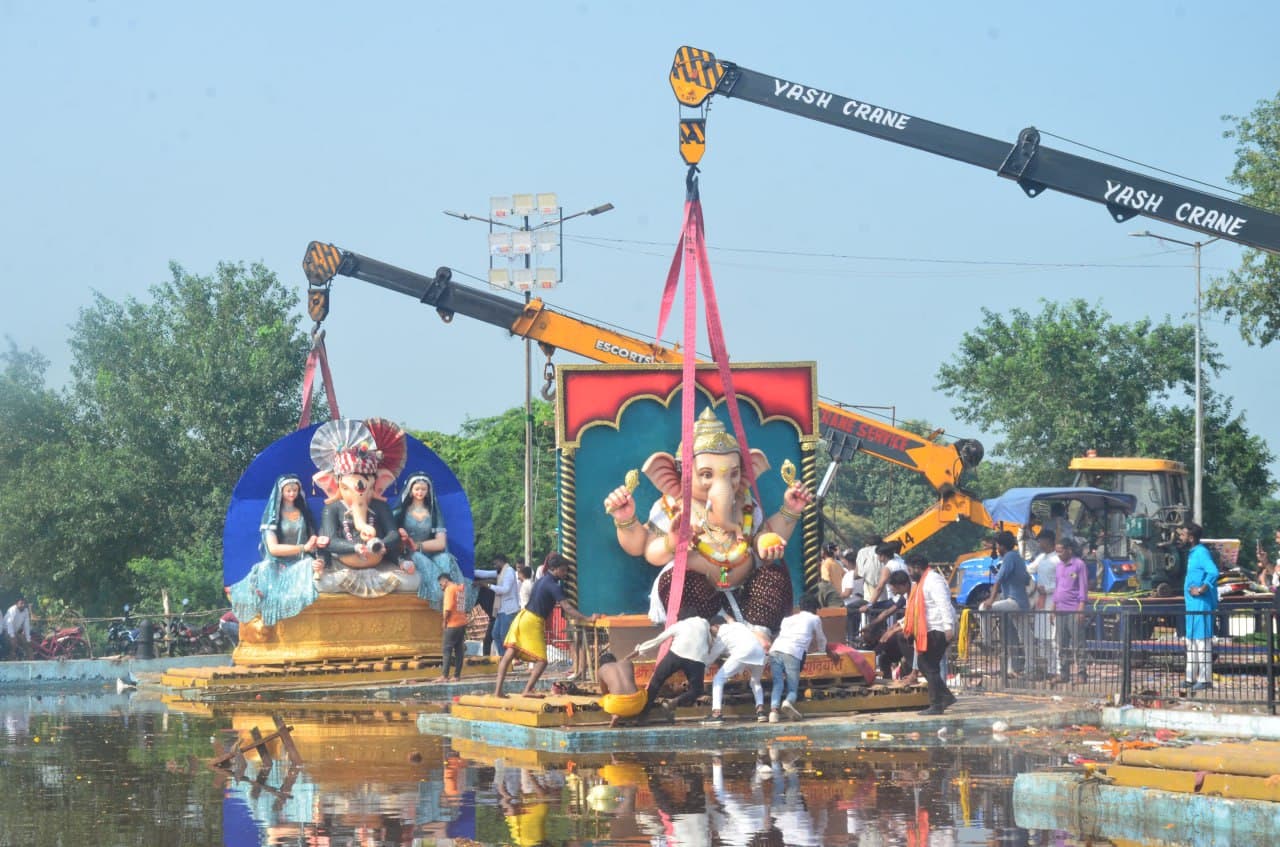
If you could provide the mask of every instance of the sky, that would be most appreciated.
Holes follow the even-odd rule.
[[[264,263],[304,299],[303,252],[316,239],[425,274],[447,264],[464,284],[488,277],[487,225],[446,216],[445,209],[486,216],[491,195],[555,191],[566,214],[612,202],[614,211],[566,222],[562,284],[545,296],[552,307],[646,336],[654,332],[662,286],[682,217],[685,169],[676,148],[678,109],[666,78],[677,47],[693,44],[741,66],[1010,142],[1033,124],[1049,146],[1100,159],[1074,142],[1222,187],[1236,159],[1223,115],[1243,115],[1278,92],[1280,5],[1141,2],[910,4],[864,3],[310,3],[0,2],[0,105],[6,114],[0,216],[6,294],[0,334],[49,357],[53,385],[69,379],[68,333],[95,290],[112,299],[141,298],[169,277],[169,262],[209,275],[221,261]],[[1015,184],[983,170],[738,100],[718,98],[711,108],[701,184],[712,266],[730,355],[737,361],[816,360],[822,396],[930,423],[994,447],[999,433],[959,419],[954,400],[935,389],[937,371],[988,310],[1039,312],[1042,300],[1086,299],[1122,321],[1195,318],[1192,250],[1127,235],[1143,229],[1191,242],[1197,234],[1141,217],[1117,226],[1100,205],[1052,192],[1029,200]],[[444,325],[430,308],[360,281],[337,278],[326,332],[338,401],[346,416],[386,416],[415,429],[455,432],[464,421],[498,414],[524,402],[524,345],[499,328],[463,318]],[[1203,326],[1231,368],[1211,383],[1280,454],[1280,396],[1271,375],[1280,351],[1247,347],[1234,326],[1206,313]],[[1204,284],[1239,264],[1239,248],[1221,241],[1202,250]]]

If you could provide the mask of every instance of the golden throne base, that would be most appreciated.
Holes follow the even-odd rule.
[[[233,653],[233,664],[254,666],[414,657],[440,657],[442,652],[442,615],[424,600],[409,594],[391,594],[375,598],[361,598],[348,595],[324,594],[297,616],[279,621],[272,627],[263,626],[260,617],[241,625],[239,645]]]

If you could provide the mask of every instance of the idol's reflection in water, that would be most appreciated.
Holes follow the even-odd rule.
[[[973,839],[1012,844],[1028,844],[1028,832],[1011,827],[1008,787],[960,788],[953,756],[936,751],[808,751],[775,745],[748,752],[557,756],[455,741],[459,749],[439,745],[432,760],[378,767],[349,760],[322,764],[312,758],[287,785],[288,767],[278,762],[262,780],[252,771],[229,787],[229,794],[248,809],[257,827],[259,844],[335,844],[382,845],[448,843],[539,845],[598,843],[673,847],[848,844],[863,847],[909,843],[941,847]]]

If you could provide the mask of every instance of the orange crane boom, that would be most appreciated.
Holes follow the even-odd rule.
[[[453,281],[451,269],[441,266],[432,277],[416,273],[335,246],[312,241],[302,261],[310,286],[309,299],[326,298],[334,276],[352,277],[413,297],[434,308],[446,323],[459,313],[503,328],[515,336],[536,341],[549,358],[559,348],[600,363],[681,363],[684,355],[678,349],[640,339],[556,311],[536,297],[523,304],[503,296]],[[835,404],[820,401],[820,432],[831,446],[833,456],[849,457],[857,451],[921,474],[939,495],[930,508],[885,538],[900,542],[905,552],[952,523],[966,520],[988,527],[994,526],[981,501],[959,487],[960,473],[980,463],[984,447],[974,439],[961,439],[952,444],[942,444]]]

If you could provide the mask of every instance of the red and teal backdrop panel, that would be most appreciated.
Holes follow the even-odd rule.
[[[647,612],[650,589],[659,569],[620,550],[611,517],[603,512],[603,499],[654,452],[676,453],[681,437],[681,364],[624,366],[566,365],[557,367],[557,429],[561,550],[577,563],[569,586],[581,610],[587,613],[634,614]],[[733,364],[732,378],[749,447],[764,451],[771,467],[757,480],[765,514],[772,515],[781,504],[786,485],[778,474],[784,460],[792,461],[799,477],[812,488],[816,483],[815,451],[818,440],[815,363]],[[817,560],[817,520],[810,509],[788,545],[786,560],[797,596],[812,583]],[[696,415],[710,406],[732,434],[733,429],[718,368],[711,364],[697,366]],[[660,494],[643,474],[635,494],[638,515],[643,521]]]

